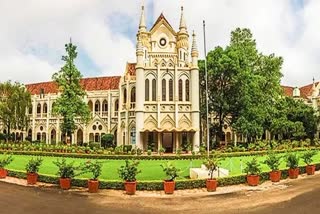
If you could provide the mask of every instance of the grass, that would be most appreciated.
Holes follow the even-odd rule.
[[[165,179],[165,174],[162,170],[160,164],[164,163],[164,160],[140,160],[139,168],[142,172],[137,176],[137,180],[161,180]],[[242,174],[247,162],[252,159],[252,157],[244,156],[242,157],[236,157],[228,158],[224,159],[221,163],[221,167],[229,170],[231,175],[237,175]],[[119,167],[125,163],[123,160],[99,160],[103,162],[102,173],[99,179],[106,180],[120,180],[117,170]],[[175,160],[173,162],[178,169],[179,167],[182,171],[180,176],[178,179],[188,178],[189,174],[189,168],[201,167],[203,160]],[[55,157],[49,157],[45,156],[47,157],[43,157],[43,162],[40,168],[39,174],[55,175],[58,168],[52,162],[58,159]],[[12,163],[5,168],[12,170],[25,171],[25,166],[28,161],[33,156],[19,155],[13,155],[14,159]],[[268,166],[262,163],[265,159],[265,156],[260,156],[256,158],[261,164],[262,171],[269,171]],[[83,163],[87,159],[71,158],[66,158],[68,162],[74,161],[76,165]],[[313,157],[314,163],[320,163],[320,153],[319,152]],[[286,169],[286,163],[284,157],[281,162],[280,169]],[[78,178],[90,178],[91,174],[83,174]],[[304,164],[302,159],[300,159],[299,165],[303,166]],[[297,152],[301,156],[302,152]],[[0,159],[4,155],[0,154]]]

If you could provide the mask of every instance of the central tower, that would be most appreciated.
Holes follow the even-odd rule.
[[[182,7],[181,12],[179,31],[175,31],[162,13],[148,32],[146,25],[144,7],[142,7],[138,33],[137,34],[136,59],[136,89],[137,93],[136,104],[136,138],[137,146],[144,149],[152,149],[156,151],[163,147],[168,152],[173,152],[180,148],[198,150],[199,144],[199,87],[198,52],[195,37],[193,33],[192,47],[190,52],[189,47],[189,35]]]

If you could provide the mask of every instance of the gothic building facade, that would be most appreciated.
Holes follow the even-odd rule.
[[[76,145],[85,142],[100,142],[101,136],[105,133],[114,134],[117,145],[131,144],[146,150],[152,144],[156,150],[162,147],[168,152],[172,152],[183,146],[188,146],[197,151],[200,143],[199,100],[199,84],[198,53],[195,34],[190,39],[182,7],[180,21],[179,30],[175,31],[162,13],[152,27],[147,30],[144,9],[142,6],[136,46],[136,63],[127,63],[124,76],[89,78],[81,79],[81,86],[86,90],[87,94],[84,100],[88,105],[92,113],[92,118],[89,124],[81,124],[77,118],[77,129],[72,136],[71,142]],[[25,85],[32,95],[32,108],[29,112],[31,121],[29,130],[23,133],[17,133],[19,139],[28,136],[34,140],[39,140],[51,144],[65,140],[60,128],[61,118],[53,114],[51,110],[59,94],[57,87],[54,82],[48,82]]]

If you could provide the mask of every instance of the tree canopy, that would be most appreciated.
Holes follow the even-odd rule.
[[[76,128],[75,118],[78,117],[82,123],[87,123],[90,119],[90,111],[87,105],[84,101],[85,92],[80,85],[80,81],[82,77],[81,72],[75,67],[74,61],[77,57],[76,46],[71,43],[71,40],[70,43],[66,44],[65,47],[67,55],[61,57],[65,64],[59,72],[55,73],[52,78],[57,84],[61,93],[57,99],[56,103],[53,108],[53,112],[63,117],[61,128],[62,132],[68,136],[72,134]]]
[[[11,131],[13,129],[22,131],[27,129],[29,123],[28,110],[30,108],[32,108],[31,103],[31,97],[30,93],[26,90],[25,86],[21,84],[16,82],[12,84],[9,80],[8,82],[0,83],[0,119],[7,133],[7,136],[10,137]]]

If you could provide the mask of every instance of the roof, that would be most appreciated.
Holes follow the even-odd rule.
[[[88,78],[84,78],[80,80],[80,83],[84,90],[88,91],[109,90],[117,89],[119,88],[120,76],[112,76],[108,77],[100,77]],[[40,94],[40,92],[43,88],[45,94],[53,93],[57,93],[58,91],[58,87],[55,82],[51,81],[52,82],[44,82],[31,84],[27,84],[26,87],[29,92],[33,95],[38,94]]]
[[[163,14],[162,12],[160,15],[152,27],[151,26],[150,33],[154,27],[162,20],[164,20],[168,25],[171,29],[173,31],[174,31],[172,27]]]
[[[282,86],[282,88],[284,92],[285,96],[289,96],[292,97],[293,95],[293,93],[294,87],[288,86]]]
[[[301,97],[306,98],[310,97],[311,95],[312,97],[312,93],[313,83],[299,88],[300,89],[300,93]],[[316,82],[315,85],[319,84],[320,82]]]
[[[136,76],[136,63],[127,63],[127,72],[132,76]]]

